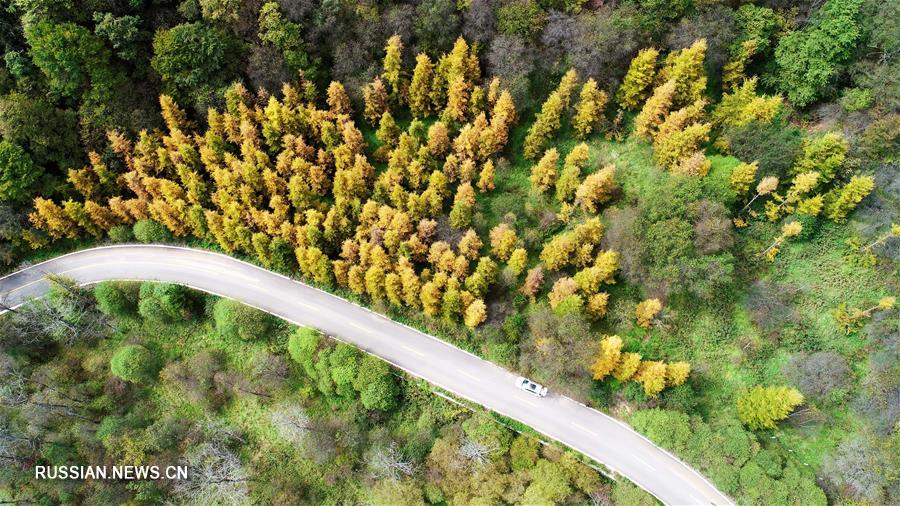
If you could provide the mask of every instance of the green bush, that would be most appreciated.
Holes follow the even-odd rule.
[[[323,338],[323,335],[315,329],[308,327],[299,327],[289,336],[287,348],[288,352],[292,359],[303,367],[306,374],[315,379],[316,375],[314,360],[316,353]]]
[[[839,102],[842,108],[849,112],[855,112],[865,110],[872,106],[874,101],[874,97],[871,90],[859,88],[847,88],[844,92]]]
[[[271,257],[272,269],[284,273],[290,273],[296,269],[296,256],[292,247],[287,241],[280,237],[276,236],[271,241],[269,245],[269,250]]]
[[[389,410],[396,406],[399,389],[395,378],[391,373],[389,365],[377,357],[367,355],[360,363],[358,374],[354,381],[354,388],[360,392],[360,399],[364,407],[368,409]]]
[[[539,443],[535,438],[524,435],[519,435],[513,441],[510,450],[510,465],[513,471],[517,471],[531,469],[535,464],[538,457]]]
[[[684,384],[675,387],[666,389],[660,396],[660,399],[667,409],[685,412],[691,412],[696,408],[697,402],[695,391],[690,384]]]
[[[546,21],[546,14],[538,3],[532,0],[520,0],[501,7],[497,11],[499,32],[509,35],[515,35],[523,37],[529,37],[541,31]]]
[[[462,426],[463,431],[467,438],[471,440],[476,441],[490,448],[496,448],[497,453],[504,454],[511,450],[510,449],[513,438],[512,432],[508,430],[503,426],[494,422],[486,417],[474,416],[463,421]]]
[[[178,285],[166,283],[146,282],[141,285],[139,292],[138,312],[141,317],[148,320],[159,322],[171,322],[190,319],[195,315],[196,297],[188,288]]]
[[[127,345],[118,349],[111,359],[110,364],[111,372],[123,380],[136,383],[142,381],[147,380],[152,378],[156,371],[156,357],[146,348],[140,345]]]
[[[109,437],[114,436],[120,433],[126,425],[124,417],[115,415],[108,415],[103,418],[97,428],[95,435],[98,440],[103,441]]]
[[[360,353],[358,349],[352,346],[341,343],[338,343],[335,347],[334,351],[329,355],[328,360],[330,368],[330,374],[335,386],[337,393],[342,396],[351,398],[355,397],[355,393],[353,389],[352,383],[358,373],[360,358]]]
[[[793,240],[796,242],[803,240],[809,240],[817,234],[821,227],[820,219],[819,221],[816,216],[802,215],[797,215],[785,221],[795,220],[800,222],[803,227],[801,233]]]
[[[484,352],[487,359],[493,362],[509,367],[515,366],[517,352],[517,347],[515,343],[494,341],[487,341],[484,346]]]
[[[220,335],[227,338],[239,338],[243,340],[251,340],[264,337],[272,330],[275,320],[272,316],[264,312],[231,299],[221,299],[216,302],[213,311],[213,316],[216,328]]]
[[[626,400],[633,403],[641,404],[647,401],[647,396],[642,386],[636,382],[627,382],[622,392]]]
[[[109,281],[100,283],[94,287],[94,296],[97,302],[98,308],[105,314],[117,317],[132,317],[137,315],[140,285],[139,283],[131,282]]]
[[[900,159],[900,127],[900,115],[889,114],[872,122],[858,138],[858,144],[857,148],[863,157],[873,162],[882,161],[895,161]]]
[[[743,126],[729,129],[724,133],[730,147],[731,154],[741,160],[756,160],[759,164],[759,173],[764,175],[783,176],[801,153],[802,131],[789,123],[781,116],[770,122],[753,121]]]
[[[147,220],[140,220],[134,224],[133,229],[134,238],[143,243],[160,243],[171,242],[173,237],[169,231],[165,226],[158,222],[153,220],[145,219]]]
[[[29,154],[20,146],[3,139],[0,143],[0,200],[15,202],[22,202],[31,198],[34,187],[43,170],[35,166]]]
[[[109,230],[108,235],[113,242],[119,243],[123,243],[131,241],[135,238],[133,227],[126,225],[116,225]]]
[[[524,314],[520,313],[515,313],[507,316],[504,320],[502,325],[503,331],[507,339],[512,342],[518,342],[527,328],[527,320]]]

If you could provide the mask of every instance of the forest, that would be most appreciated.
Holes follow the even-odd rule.
[[[69,251],[109,243],[172,243],[224,252],[322,288],[439,337],[618,418],[688,462],[739,504],[890,504],[898,499],[900,388],[897,296],[900,224],[898,37],[900,2],[865,0],[786,1],[661,0],[430,0],[405,2],[183,0],[179,2],[10,0],[0,15],[5,64],[0,71],[0,255],[5,272]],[[572,451],[541,441],[529,428],[434,393],[431,387],[313,329],[291,327],[250,308],[168,284],[110,282],[83,289],[60,277],[47,297],[0,316],[0,413],[1,499],[15,502],[70,503],[369,503],[652,504],[652,498],[624,480],[610,481]],[[179,485],[35,482],[27,473],[35,463],[187,462],[200,478]]]
[[[157,504],[169,501],[190,504],[339,504],[363,502],[374,504],[469,503],[478,498],[535,504],[566,501],[577,503],[620,496],[643,498],[639,489],[627,485],[616,491],[574,453],[553,445],[543,446],[534,433],[520,433],[492,414],[434,394],[431,386],[392,371],[384,362],[345,344],[333,342],[313,329],[289,326],[259,310],[169,284],[108,282],[86,290],[57,278],[43,306],[29,307],[15,318],[21,332],[18,350],[44,350],[59,343],[67,345],[37,367],[25,367],[5,357],[3,395],[7,414],[2,425],[4,466],[0,476],[15,502],[95,504]],[[43,462],[59,464],[116,462],[120,465],[186,465],[191,479],[176,481],[34,481],[32,471],[21,466],[37,453]],[[46,313],[76,309],[81,314],[77,334],[48,331]]]

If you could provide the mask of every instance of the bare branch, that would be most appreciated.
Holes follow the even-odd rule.
[[[459,454],[463,457],[481,466],[482,466],[489,462],[491,454],[496,453],[499,449],[495,447],[489,447],[475,440],[465,437],[459,449]]]
[[[186,456],[184,460],[189,469],[187,480],[175,481],[173,485],[173,492],[175,496],[195,504],[211,504],[232,505],[245,504],[249,499],[248,476],[241,463],[239,457],[225,446],[208,443],[204,443],[192,449]]]
[[[372,450],[366,460],[373,476],[378,479],[385,479],[398,480],[403,476],[409,476],[413,474],[414,470],[414,466],[412,462],[405,458],[394,442],[386,447],[379,447]]]

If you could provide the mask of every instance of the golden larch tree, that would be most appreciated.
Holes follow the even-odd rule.
[[[625,109],[636,109],[647,99],[656,75],[656,63],[660,52],[654,48],[645,48],[640,51],[632,61],[616,96],[621,107]]]

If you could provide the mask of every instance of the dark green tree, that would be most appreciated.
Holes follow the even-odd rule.
[[[457,36],[457,29],[460,20],[456,8],[456,2],[452,0],[426,0],[418,4],[414,18],[413,32],[421,48],[433,56],[449,50]]]
[[[33,187],[42,174],[42,170],[35,166],[30,156],[21,146],[3,139],[0,143],[0,200],[12,202],[20,202],[30,199],[33,195]]]
[[[776,48],[775,57],[777,72],[773,82],[793,103],[800,107],[806,106],[827,94],[845,70],[853,52],[863,35],[859,20],[862,0],[829,0],[815,14],[807,26],[784,37]]]
[[[109,12],[95,12],[93,16],[96,34],[106,40],[114,50],[117,56],[127,61],[136,61],[140,55],[140,43],[143,36],[140,28],[141,18],[133,15],[117,16]]]
[[[18,92],[14,92],[0,98],[0,137],[26,149],[36,164],[47,169],[57,168],[60,173],[69,168],[79,166],[84,156],[78,137],[78,118],[72,110],[58,109],[42,98],[33,98]]]
[[[316,76],[316,69],[314,63],[308,54],[306,50],[302,35],[302,26],[285,18],[279,9],[278,2],[268,2],[262,6],[259,16],[259,37],[262,42],[270,44],[281,52],[290,71],[294,75],[300,70],[304,71],[306,78],[313,80]]]
[[[167,92],[180,101],[188,101],[198,105],[209,104],[215,94],[227,86],[232,79],[236,78],[242,51],[241,43],[231,32],[199,22],[178,25],[170,29],[158,31],[153,42],[152,66],[160,75]]]
[[[26,24],[24,30],[25,36],[30,46],[30,53],[33,62],[45,75],[51,90],[64,97],[73,98],[79,97],[92,81],[108,78],[110,54],[101,39],[82,26],[72,23],[54,23],[47,20],[32,24]]]

